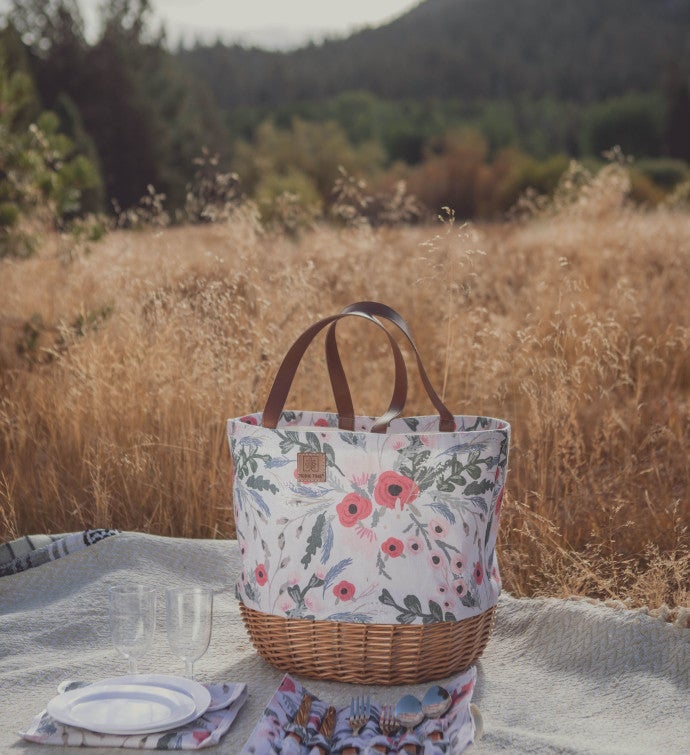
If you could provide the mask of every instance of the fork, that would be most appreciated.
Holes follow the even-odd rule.
[[[381,708],[379,720],[379,727],[382,733],[387,736],[391,735],[400,727],[394,713],[393,707],[389,705],[383,705]]]
[[[365,701],[364,695],[351,698],[350,714],[348,719],[348,723],[354,736],[357,736],[362,728],[369,720],[371,709],[370,697],[368,695]]]

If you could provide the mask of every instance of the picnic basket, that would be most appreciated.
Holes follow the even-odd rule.
[[[490,635],[501,584],[495,549],[507,464],[511,426],[506,421],[482,416],[452,415],[432,387],[408,325],[396,311],[379,302],[359,302],[313,324],[291,345],[279,369],[262,413],[228,420],[228,436],[233,462],[233,505],[243,568],[236,585],[242,618],[252,643],[263,658],[281,670],[314,678],[364,684],[408,684],[441,678],[468,668],[482,655]],[[336,324],[345,317],[357,317],[377,325],[387,336],[395,361],[394,388],[388,410],[378,418],[356,416],[336,340]],[[326,328],[326,362],[338,413],[283,410],[299,362],[316,335]],[[403,333],[414,354],[422,383],[438,414],[401,418],[407,395],[407,368],[399,345],[381,319],[390,321]]]

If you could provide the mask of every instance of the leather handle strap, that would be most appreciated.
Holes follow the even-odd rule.
[[[414,351],[421,379],[428,396],[439,414],[439,431],[446,432],[451,432],[455,430],[455,421],[452,414],[442,401],[433,387],[429,379],[409,326],[399,313],[382,303],[371,301],[363,301],[349,305],[342,310],[341,314],[363,313],[375,317],[379,317],[391,321],[403,332]],[[329,372],[335,393],[336,385],[333,381],[333,376],[336,376],[339,395],[343,407],[351,407],[352,403],[334,333],[329,331],[327,338],[327,358]],[[349,392],[347,396],[343,395],[345,391]]]
[[[387,411],[377,419],[371,429],[372,432],[385,432],[390,422],[402,412],[407,398],[407,371],[405,361],[396,340],[390,333],[375,317],[364,312],[354,311],[341,313],[323,319],[315,323],[302,333],[287,352],[278,370],[264,408],[262,419],[263,426],[276,429],[298,367],[305,352],[318,333],[329,324],[333,330],[336,323],[346,317],[355,316],[369,321],[381,328],[388,338],[393,352],[395,364],[395,378],[393,394]],[[352,406],[351,397],[340,358],[338,353],[335,373],[329,371],[338,408]],[[354,414],[352,409],[352,424],[354,428]]]

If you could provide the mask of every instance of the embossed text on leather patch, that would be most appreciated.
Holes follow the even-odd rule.
[[[305,483],[322,482],[326,482],[326,454],[314,452],[297,453],[297,472],[296,476],[299,481]]]

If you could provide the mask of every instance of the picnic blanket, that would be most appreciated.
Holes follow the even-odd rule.
[[[517,599],[505,593],[499,601],[495,631],[477,668],[478,676],[473,699],[483,715],[484,735],[474,747],[474,754],[503,752],[524,753],[690,753],[690,629],[638,612],[575,600]],[[247,682],[249,697],[223,741],[208,752],[239,753],[284,674],[266,663],[254,652],[241,622],[233,584],[241,568],[237,541],[173,539],[134,533],[119,533],[26,570],[0,577],[0,752],[38,752],[37,747],[18,738],[55,693],[57,685],[66,678],[95,679],[126,673],[126,664],[110,644],[106,587],[128,579],[162,587],[194,584],[215,589],[213,636],[208,653],[195,664],[202,682]],[[369,692],[378,702],[395,702],[405,691],[421,695],[428,685],[367,688],[303,679],[304,685],[335,705],[346,705],[353,693]],[[158,623],[159,641],[139,666],[142,673],[182,673],[181,663],[166,647],[162,609]],[[61,753],[84,752],[77,748],[63,747]]]

